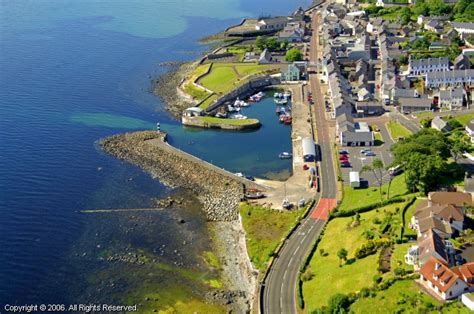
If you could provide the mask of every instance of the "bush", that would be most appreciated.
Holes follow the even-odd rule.
[[[382,247],[386,247],[390,245],[390,241],[387,239],[379,239],[375,240],[369,240],[365,243],[356,249],[354,255],[357,259],[360,259],[372,254],[374,254],[377,250],[377,249]]]
[[[374,283],[378,284],[382,281],[382,277],[379,275],[374,275],[373,279]]]
[[[368,297],[370,294],[370,289],[366,287],[365,287],[363,288],[362,288],[360,292],[360,296],[364,298]]]
[[[297,48],[293,48],[288,50],[285,56],[285,60],[289,62],[300,61],[303,59],[303,55],[300,50],[296,49]]]
[[[394,269],[394,274],[397,276],[402,276],[406,274],[406,271],[402,268],[398,267]]]
[[[367,205],[356,208],[350,210],[342,211],[337,210],[337,208],[330,213],[330,217],[331,219],[337,217],[349,217],[354,215],[357,213],[363,213],[375,209],[379,207],[382,207],[395,203],[405,202],[405,199],[401,197],[397,197],[381,202]]]
[[[305,272],[301,274],[301,281],[303,281],[303,282],[311,280],[314,276],[314,274],[313,274],[311,269],[309,268],[307,268]]]
[[[351,304],[351,301],[349,297],[343,294],[339,293],[330,297],[329,301],[328,302],[328,306],[325,310],[325,313],[346,313]]]

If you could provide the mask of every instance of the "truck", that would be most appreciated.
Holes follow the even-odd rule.
[[[351,171],[349,174],[350,182],[350,186],[354,188],[359,188],[360,186],[360,181],[359,172],[355,171]]]

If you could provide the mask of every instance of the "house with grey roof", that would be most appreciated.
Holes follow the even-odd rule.
[[[272,63],[272,56],[269,50],[267,48],[265,49],[264,49],[260,55],[258,62],[260,64],[267,64]]]
[[[427,74],[425,73],[444,71],[449,71],[450,67],[449,59],[446,57],[441,57],[439,58],[431,58],[415,60],[410,60],[408,65],[409,75],[412,76],[417,76]]]
[[[284,81],[299,81],[301,77],[301,71],[299,67],[295,64],[293,63],[288,65],[286,70],[282,71],[281,76],[281,80]]]
[[[444,239],[440,237],[437,233],[430,230],[417,239],[418,253],[418,267],[419,267],[425,264],[431,256],[432,256],[448,264],[449,264],[449,260],[448,253],[449,250]]]
[[[474,22],[452,22],[452,27],[457,31],[460,36],[461,39],[463,39],[468,36],[474,34]]]
[[[441,22],[440,20],[436,19],[431,19],[426,23],[424,25],[424,29],[435,33],[441,33],[443,30],[443,28],[440,22]]]
[[[304,37],[304,23],[302,22],[289,22],[283,29],[283,30],[278,33],[278,36],[277,41],[280,42],[284,42],[286,41],[290,43],[302,42]]]
[[[400,105],[400,111],[403,113],[413,113],[417,112],[430,111],[432,107],[432,100],[427,98],[399,98],[398,101]]]
[[[439,92],[439,106],[448,108],[450,110],[458,110],[463,109],[466,103],[465,101],[466,97],[466,93],[464,89],[460,87],[456,88],[452,88],[447,90],[443,90]]]
[[[397,102],[398,102],[399,98],[419,98],[420,96],[416,89],[408,89],[397,87],[395,87],[392,94],[392,101]]]
[[[468,56],[462,53],[460,55],[456,57],[453,63],[454,69],[457,70],[463,70],[470,69],[471,64]]]
[[[367,124],[362,122],[355,122],[350,114],[344,113],[336,118],[336,126],[337,134],[339,139],[339,143],[343,146],[374,146],[374,137]]]
[[[287,25],[290,20],[289,18],[285,16],[280,16],[282,17],[273,17],[263,18],[259,19],[256,25],[255,24],[255,29],[259,31],[277,31],[281,30]]]
[[[356,102],[356,109],[358,116],[363,116],[361,117],[370,116],[380,115],[384,114],[385,110],[383,106],[380,102],[370,101],[366,102]]]
[[[431,122],[431,128],[433,128],[439,131],[443,132],[447,132],[451,130],[451,129],[447,123],[447,122],[442,119],[438,116],[437,116],[433,118]]]
[[[425,87],[429,89],[440,88],[456,87],[460,87],[464,85],[470,86],[474,85],[474,69],[469,69],[467,70],[455,70],[439,72],[432,72],[426,74],[425,83]]]

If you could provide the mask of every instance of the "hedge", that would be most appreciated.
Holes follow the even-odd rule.
[[[351,210],[339,211],[337,207],[330,213],[330,219],[338,217],[349,217],[354,215],[357,213],[363,213],[377,208],[386,206],[391,204],[396,203],[404,202],[406,200],[402,197],[396,197],[381,202],[367,205],[352,209]]]

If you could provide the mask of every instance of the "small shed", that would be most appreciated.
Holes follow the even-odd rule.
[[[202,115],[203,110],[201,108],[197,107],[188,107],[184,112],[184,116],[189,117],[199,116]]]
[[[359,172],[355,171],[351,171],[349,174],[350,182],[350,186],[354,188],[356,188],[360,187],[360,181]]]
[[[316,150],[314,141],[310,138],[303,138],[302,144],[304,161],[309,162],[314,161],[316,156]]]

